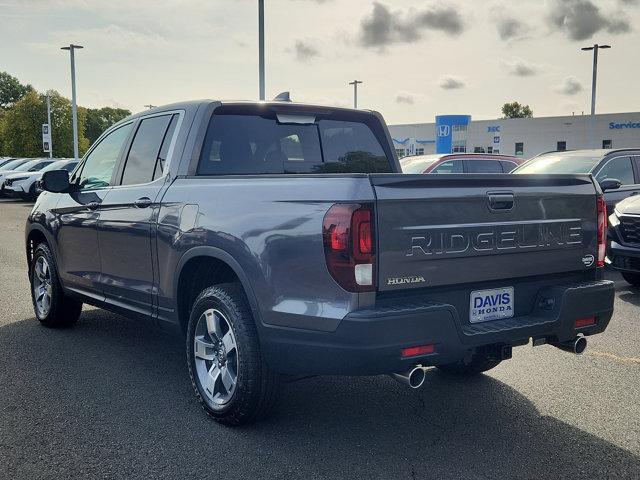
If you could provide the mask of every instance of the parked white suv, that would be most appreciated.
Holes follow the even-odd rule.
[[[72,159],[62,159],[58,160],[47,160],[38,165],[43,167],[39,170],[33,171],[19,171],[7,174],[4,178],[2,186],[3,193],[7,194],[13,197],[28,199],[37,197],[38,193],[36,186],[37,182],[42,178],[42,174],[46,171],[53,170],[59,170],[63,169],[68,171],[72,171],[78,163]]]

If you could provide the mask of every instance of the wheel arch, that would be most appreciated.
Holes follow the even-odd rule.
[[[187,288],[189,284],[188,279],[189,273],[195,273],[193,269],[198,268],[200,264],[204,264],[204,268],[208,270],[215,278],[219,278],[221,283],[234,280],[240,283],[248,300],[258,331],[260,330],[261,318],[256,297],[249,279],[241,265],[226,251],[212,246],[198,246],[190,249],[183,254],[176,267],[173,284],[173,297],[175,301],[177,316],[181,329],[185,333],[190,308],[189,299],[185,294],[191,290]],[[213,273],[207,268],[216,266]],[[204,285],[208,277],[205,277]]]
[[[38,224],[32,224],[29,228],[26,235],[26,254],[27,264],[30,274],[30,270],[36,246],[41,243],[46,243],[54,256],[57,264],[57,252],[55,244],[49,232],[44,228]]]

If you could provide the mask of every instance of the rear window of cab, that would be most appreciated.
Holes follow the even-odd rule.
[[[197,175],[288,174],[356,173],[392,173],[392,157],[383,146],[386,142],[383,129],[376,117],[370,114],[355,112],[333,112],[322,114],[305,113],[298,115],[242,106],[244,108],[219,107],[210,120],[197,170]]]

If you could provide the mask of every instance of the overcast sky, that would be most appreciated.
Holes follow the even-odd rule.
[[[516,100],[531,105],[537,117],[589,112],[592,54],[579,48],[596,42],[612,44],[612,50],[601,51],[598,84],[598,112],[640,111],[640,0],[476,0],[424,1],[402,0],[266,0],[266,80],[267,98],[287,89],[295,100],[345,105],[352,104],[352,79],[364,80],[359,91],[359,106],[381,111],[389,123],[431,122],[436,114],[470,113],[475,119],[497,118],[503,102]],[[52,88],[70,97],[68,53],[58,47],[72,42],[86,46],[77,55],[78,104],[89,106],[123,106],[138,112],[148,102],[156,105],[196,98],[257,98],[257,0],[0,0],[0,70],[6,70],[41,91]]]

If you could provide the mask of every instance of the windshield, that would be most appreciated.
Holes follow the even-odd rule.
[[[39,160],[30,160],[32,161],[27,161],[27,162],[14,169],[17,172],[24,171],[28,171],[29,169],[33,167],[41,161]]]
[[[428,167],[432,165],[442,157],[442,155],[426,155],[422,156],[408,157],[403,158],[400,162],[403,173],[410,174],[418,174],[423,173]]]
[[[589,173],[602,157],[601,156],[587,155],[583,153],[576,153],[568,152],[566,153],[556,153],[544,154],[533,158],[512,172],[515,174],[578,174]]]
[[[45,172],[53,170],[63,169],[63,167],[69,162],[66,160],[60,160],[52,163],[47,166],[41,170],[41,172]]]
[[[27,159],[16,159],[6,164],[1,168],[4,170],[12,170],[21,165],[30,161]]]

